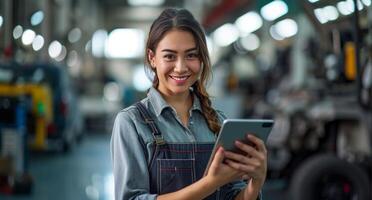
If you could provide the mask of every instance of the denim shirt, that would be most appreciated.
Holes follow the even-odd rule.
[[[155,146],[151,145],[154,141],[153,137],[147,125],[143,120],[139,112],[135,106],[131,106],[124,109],[117,114],[113,128],[111,143],[111,153],[113,164],[113,168],[115,188],[115,199],[134,199],[138,200],[151,199],[156,199],[157,194],[150,194],[149,174],[148,165],[151,160],[151,156]],[[202,113],[200,101],[195,94],[192,93],[194,98],[193,104],[189,116],[189,121],[187,126],[183,125],[175,110],[167,103],[156,89],[151,88],[148,93],[147,97],[141,101],[149,111],[153,113],[157,125],[167,143],[178,143],[182,142],[197,143],[210,143],[215,141],[216,135],[209,129],[206,121]],[[234,185],[234,189],[242,189],[247,185],[243,182]],[[221,122],[226,118],[222,113],[218,111],[219,119]]]

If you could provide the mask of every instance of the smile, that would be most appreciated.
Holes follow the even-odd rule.
[[[190,77],[190,75],[186,76],[170,76],[171,78],[177,81],[183,81]]]

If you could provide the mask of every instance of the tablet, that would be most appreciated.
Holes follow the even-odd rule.
[[[235,146],[234,142],[237,140],[247,144],[252,144],[246,137],[248,133],[252,134],[261,139],[265,144],[273,126],[274,122],[273,120],[265,119],[226,119],[223,123],[216,141],[213,150],[206,168],[205,175],[213,159],[215,153],[218,147],[222,146],[226,151],[230,151],[238,153],[244,153]]]

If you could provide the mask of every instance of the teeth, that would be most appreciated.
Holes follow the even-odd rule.
[[[189,76],[179,77],[172,76],[170,77],[176,80],[186,80],[188,77]]]

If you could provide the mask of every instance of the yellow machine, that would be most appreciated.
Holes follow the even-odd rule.
[[[48,125],[52,122],[53,118],[53,113],[52,111],[53,107],[52,94],[50,89],[48,86],[37,84],[0,84],[0,96],[12,97],[23,96],[30,96],[32,100],[32,110],[31,108],[32,116],[36,119],[34,120],[35,124],[34,137],[30,142],[31,147],[34,149],[41,150],[46,149],[47,145],[46,143],[46,139],[48,131]]]

